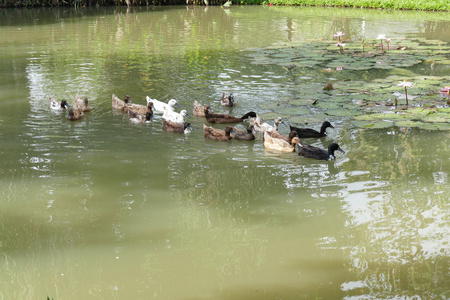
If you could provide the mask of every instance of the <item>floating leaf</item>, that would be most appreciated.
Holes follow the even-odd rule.
[[[352,122],[354,126],[362,128],[370,128],[375,129],[388,128],[393,126],[393,122],[383,121],[372,121],[374,122],[366,121],[355,121],[353,122]]]

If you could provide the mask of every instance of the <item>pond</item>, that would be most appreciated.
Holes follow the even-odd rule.
[[[448,299],[449,295],[449,153],[449,115],[447,98],[438,91],[450,85],[449,62],[450,23],[447,13],[292,7],[172,7],[0,10],[0,154],[0,299],[223,299]],[[125,113],[111,109],[111,94],[123,98],[127,93],[135,103],[145,104],[145,96],[165,101],[173,98],[191,114],[193,101],[211,105],[213,110],[239,116],[253,110],[270,124],[280,114],[288,124],[318,129],[325,119],[333,124],[325,138],[302,141],[323,148],[336,141],[347,153],[338,153],[335,161],[322,161],[265,150],[260,135],[253,141],[219,142],[203,138],[204,118],[192,116],[193,133],[179,134],[163,131],[160,114],[151,124],[131,124]],[[88,97],[92,109],[81,121],[66,121],[66,113],[50,112],[48,98],[67,99],[71,106],[77,94]],[[223,93],[234,93],[237,107],[225,108],[218,104]],[[404,78],[415,85],[408,90],[410,108],[406,110],[404,89],[398,85]],[[343,53],[336,47],[338,30],[345,32]],[[380,48],[379,33],[391,39],[389,50]],[[280,125],[280,132],[288,135],[288,127]],[[322,90],[329,81],[336,89]]]

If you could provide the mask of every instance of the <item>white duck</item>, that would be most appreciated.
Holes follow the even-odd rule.
[[[69,106],[68,102],[65,100],[63,100],[60,102],[56,100],[51,97],[49,97],[49,105],[51,109],[56,111],[60,110],[64,110],[68,108]]]
[[[156,112],[160,112],[164,113],[165,110],[174,111],[174,107],[179,107],[179,106],[176,100],[174,99],[169,100],[168,103],[163,102],[155,99],[150,98],[149,96],[146,96],[147,103],[150,102],[154,103],[153,104],[153,107],[155,111]]]
[[[184,117],[186,116],[190,118],[190,116],[187,112],[186,110],[181,110],[180,113],[179,113],[172,111],[166,109],[162,117],[166,120],[172,122],[183,123],[185,122],[185,118]]]
[[[267,123],[266,122],[262,123],[261,122],[259,115],[254,119],[252,119],[250,120],[250,124],[254,125],[254,127],[255,131],[260,132],[267,131],[269,132],[274,131],[278,131],[278,128],[279,124],[283,124],[286,126],[288,125],[286,125],[281,117],[277,117],[274,122],[274,126],[271,125]]]

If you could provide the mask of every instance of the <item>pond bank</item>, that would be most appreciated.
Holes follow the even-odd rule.
[[[299,6],[315,6],[338,7],[366,8],[377,9],[410,10],[441,11],[450,11],[450,2],[442,0],[417,1],[409,0],[402,1],[390,0],[383,0],[379,1],[369,0],[275,0],[232,0],[226,3],[242,5],[276,5]],[[223,5],[227,0],[190,0],[186,1],[178,0],[89,0],[71,0],[67,1],[59,0],[44,0],[40,1],[36,0],[31,1],[27,0],[4,0],[0,6],[4,8],[11,7],[50,7],[69,6],[73,7],[100,6],[137,6],[183,5],[187,4],[198,5]]]

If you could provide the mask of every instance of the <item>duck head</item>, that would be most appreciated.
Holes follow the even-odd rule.
[[[168,102],[169,105],[173,107],[178,107],[176,108],[180,107],[180,106],[175,99],[170,99]]]
[[[297,137],[293,137],[291,141],[291,144],[294,148],[296,144],[300,144],[300,139]]]
[[[64,109],[65,109],[69,108],[69,104],[68,104],[67,100],[63,99],[61,102],[61,108]]]
[[[128,104],[128,103],[132,103],[132,102],[129,95],[125,95],[124,100],[124,102]]]
[[[189,117],[190,119],[191,117],[187,112],[186,110],[185,110],[181,110],[180,113],[180,115]]]
[[[287,125],[281,117],[277,117],[274,122],[276,128],[278,128],[279,123],[280,124],[284,124],[287,128]]]
[[[328,154],[330,155],[330,159],[334,159],[335,157],[334,153],[336,152],[334,151],[339,151],[343,153],[345,153],[345,151],[341,149],[339,145],[336,143],[331,143],[328,148]]]
[[[155,119],[153,113],[153,111],[148,111],[146,114],[146,121],[156,120]]]
[[[228,105],[229,107],[233,107],[234,105],[234,97],[232,93],[230,93],[230,95],[228,97]]]

